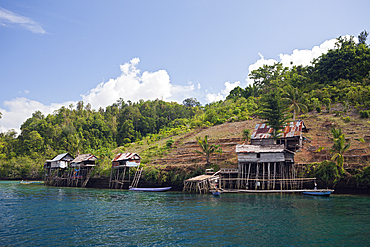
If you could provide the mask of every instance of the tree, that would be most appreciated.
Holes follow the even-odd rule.
[[[368,32],[365,30],[361,32],[358,36],[358,44],[366,44],[367,36],[368,36]]]
[[[198,102],[196,98],[188,98],[183,101],[183,105],[186,107],[193,107],[197,106],[199,107],[201,105],[200,102]]]
[[[288,118],[285,112],[288,110],[286,106],[283,102],[281,98],[282,92],[280,88],[275,87],[266,94],[261,97],[260,108],[257,114],[261,118],[266,120],[265,123],[274,130],[271,136],[274,140],[278,140],[281,130],[284,128],[285,122]]]
[[[322,85],[331,85],[340,79],[345,79],[354,82],[360,82],[369,75],[370,67],[370,48],[364,44],[356,44],[352,35],[350,38],[344,37],[338,37],[335,48],[330,50],[325,54],[322,55],[313,62],[314,67],[312,75],[312,80],[317,82]],[[364,42],[365,35],[361,41]]]
[[[304,113],[308,111],[308,109],[306,105],[302,103],[303,99],[299,94],[298,89],[295,88],[290,85],[287,85],[285,88],[285,95],[286,97],[282,99],[285,100],[289,106],[290,107],[288,107],[290,111],[293,111],[293,121],[295,120],[296,112],[298,115],[301,111]]]
[[[330,152],[334,154],[333,155],[331,159],[337,163],[338,170],[344,175],[345,171],[343,167],[344,160],[343,153],[347,151],[350,148],[351,144],[345,140],[345,136],[346,135],[342,134],[341,129],[335,129],[335,127],[333,127],[331,131],[333,135],[333,145],[330,150]]]
[[[248,143],[249,139],[250,141],[250,137],[251,131],[248,129],[244,129],[243,132],[243,139],[244,143]]]
[[[273,65],[264,65],[258,69],[253,71],[249,74],[249,78],[253,79],[254,81],[254,86],[259,90],[265,89],[263,90],[265,90],[271,86],[274,82],[278,82],[283,83],[285,79],[285,74],[287,73],[288,69],[287,67],[283,67],[282,63],[276,63]]]
[[[196,137],[196,139],[198,143],[202,150],[202,151],[195,150],[195,152],[206,156],[207,165],[211,164],[210,163],[210,156],[215,152],[219,151],[220,149],[220,145],[213,145],[215,144],[210,145],[208,142],[208,135],[205,135],[204,139],[201,139],[201,137]]]

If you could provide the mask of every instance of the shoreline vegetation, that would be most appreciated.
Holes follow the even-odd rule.
[[[205,169],[236,168],[238,163],[234,145],[248,142],[248,135],[257,123],[267,122],[275,129],[272,138],[278,138],[281,122],[302,119],[309,130],[304,136],[303,148],[295,153],[295,163],[302,168],[301,177],[316,177],[320,188],[333,188],[336,192],[348,190],[362,192],[370,188],[370,49],[366,42],[367,32],[363,31],[359,36],[359,42],[355,43],[354,38],[338,37],[335,48],[315,59],[310,66],[294,65],[285,68],[281,63],[265,65],[251,72],[249,76],[255,83],[244,88],[235,87],[225,99],[202,106],[195,98],[185,99],[182,104],[157,100],[141,100],[137,102],[125,101],[121,98],[115,103],[105,108],[93,109],[82,101],[78,102],[76,106],[62,107],[46,117],[38,110],[21,125],[21,133],[17,133],[13,130],[0,134],[0,179],[38,180],[42,178],[44,162],[59,154],[67,152],[74,155],[90,153],[98,158],[96,167],[92,174],[92,179],[109,179],[112,159],[117,153],[131,152],[140,154],[143,173],[140,183],[156,186],[182,186],[184,180],[204,173]],[[216,151],[207,157],[201,154],[197,139],[208,135],[210,145],[214,145]],[[271,106],[272,96],[274,104],[279,110]],[[276,124],[270,119],[280,119]],[[134,169],[129,173],[134,176]]]

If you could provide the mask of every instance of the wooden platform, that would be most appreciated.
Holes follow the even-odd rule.
[[[193,193],[193,192],[202,194],[203,193],[205,194],[209,192],[210,187],[211,187],[215,186],[213,184],[215,180],[219,179],[219,177],[214,174],[212,175],[201,175],[185,180],[184,183],[183,192]]]
[[[308,189],[290,190],[248,190],[230,189],[223,189],[222,192],[225,193],[298,193],[309,192],[326,191],[324,192],[331,191],[335,191],[331,189],[318,189],[316,190],[312,189]]]
[[[213,176],[211,175],[200,175],[186,180],[186,181],[192,182],[205,180]]]

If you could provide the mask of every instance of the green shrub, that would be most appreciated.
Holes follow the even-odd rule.
[[[370,110],[362,110],[358,113],[360,113],[360,117],[363,118],[369,118],[370,114]]]

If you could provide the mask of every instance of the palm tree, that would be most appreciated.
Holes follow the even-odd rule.
[[[289,106],[288,105],[288,110],[293,111],[293,121],[295,120],[296,112],[298,115],[301,111],[304,113],[308,111],[308,110],[307,106],[302,103],[303,99],[299,94],[298,89],[291,86],[292,85],[288,85],[284,87],[285,91],[285,96],[287,97],[283,98],[284,102],[285,100]]]
[[[341,133],[341,129],[336,129],[333,127],[331,131],[333,135],[333,140],[334,142],[332,147],[329,152],[334,153],[334,154],[331,159],[331,160],[336,161],[338,169],[340,170],[343,175],[345,171],[343,167],[344,160],[343,153],[347,151],[350,147],[351,145],[350,143],[346,143],[345,136],[345,135]]]
[[[214,152],[219,151],[219,149],[220,145],[213,145],[215,144],[209,145],[208,140],[208,136],[207,134],[204,138],[204,140],[199,137],[196,137],[196,139],[198,143],[202,150],[202,151],[195,150],[195,152],[206,156],[207,165],[211,164],[210,163],[210,157]]]

